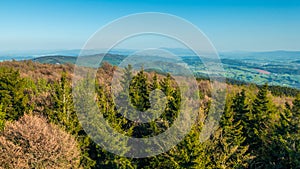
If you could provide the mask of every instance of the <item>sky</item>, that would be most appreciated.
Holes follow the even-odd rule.
[[[19,1],[13,0],[2,0],[0,4],[0,51],[27,50],[53,50],[80,49],[93,34],[102,27],[119,18],[131,14],[145,12],[157,12],[168,13],[183,18],[197,26],[210,40],[218,51],[260,51],[287,50],[300,51],[300,1],[296,0],[250,0],[217,0],[213,1],[189,0],[110,0],[75,0],[71,1],[63,0]]]

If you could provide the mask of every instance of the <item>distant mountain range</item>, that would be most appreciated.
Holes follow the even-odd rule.
[[[267,82],[271,85],[289,86],[290,87],[300,88],[300,51],[271,51],[269,52],[224,52],[220,53],[220,58],[225,70],[225,77],[241,81],[253,83],[262,84]],[[35,62],[54,64],[63,64],[70,63],[75,64],[80,51],[81,50],[67,50],[63,51],[57,51],[43,55],[44,54],[26,55],[22,55],[0,56],[0,60],[31,60]],[[185,62],[197,77],[208,75],[207,74],[206,68],[199,57],[187,52],[183,49],[169,49],[165,48],[164,50],[168,50],[176,55],[180,55],[183,62]],[[108,62],[113,65],[119,65],[126,57],[134,52],[134,50],[115,50],[105,56],[103,60],[104,62]],[[88,62],[93,63],[98,62],[96,55],[103,55],[100,51],[90,50],[85,52]],[[144,62],[148,62],[153,58],[145,56],[141,56]],[[130,64],[135,62],[135,60],[129,60]],[[167,59],[170,61],[167,57],[163,59]],[[174,59],[175,63],[176,59]]]
[[[219,52],[219,56],[222,58],[241,59],[248,59],[269,60],[283,60],[287,59],[292,60],[292,59],[296,60],[300,60],[300,51],[289,51],[280,50],[276,51],[254,52],[241,51],[229,52]],[[78,56],[82,50],[78,49],[73,49],[71,50],[45,50],[33,51],[35,50],[29,51],[0,51],[0,61],[7,60],[13,60],[11,59],[20,60],[24,60],[29,59],[46,56]],[[179,48],[160,48],[163,50],[169,51],[175,55],[180,56],[191,56],[195,55],[191,50]],[[131,49],[114,49],[109,51],[109,53],[114,54],[125,55],[129,55],[139,50]],[[107,50],[87,50],[83,52],[90,55],[96,54],[103,53]]]

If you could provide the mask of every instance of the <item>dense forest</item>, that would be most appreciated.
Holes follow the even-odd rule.
[[[43,64],[30,61],[10,61],[0,63],[0,168],[126,168],[195,168],[199,169],[214,168],[271,168],[277,169],[292,168],[300,168],[300,97],[299,90],[285,87],[263,85],[259,87],[253,84],[233,83],[227,83],[226,102],[218,128],[204,143],[199,140],[199,136],[212,103],[210,83],[208,79],[197,79],[201,106],[199,110],[197,120],[190,131],[181,142],[166,152],[155,156],[144,158],[128,158],[111,153],[95,143],[83,129],[78,119],[74,106],[72,82],[74,66],[71,64],[59,65]],[[179,114],[179,106],[181,102],[180,91],[173,78],[168,74],[162,74],[146,71],[141,68],[138,72],[134,72],[129,64],[124,70],[124,74],[121,86],[129,89],[129,101],[136,110],[146,111],[151,105],[149,98],[150,92],[157,89],[162,91],[167,98],[164,111],[160,117],[149,123],[141,123],[127,119],[120,115],[122,110],[117,109],[110,88],[112,78],[116,68],[105,62],[98,70],[96,78],[95,95],[95,100],[104,117],[114,129],[130,137],[142,138],[154,136],[167,130]],[[128,81],[128,77],[133,80]],[[131,151],[129,146],[127,151]]]

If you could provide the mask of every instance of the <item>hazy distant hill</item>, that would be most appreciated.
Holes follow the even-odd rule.
[[[57,55],[55,56],[45,56],[31,59],[32,61],[41,63],[56,64],[63,64],[70,63],[74,64],[76,61],[77,57],[71,56],[65,56]]]
[[[225,58],[240,59],[246,59],[265,60],[282,61],[291,60],[295,60],[300,59],[300,51],[286,51],[281,50],[277,51],[273,51],[257,52],[221,52],[220,54],[221,58]]]
[[[226,72],[225,77],[241,81],[259,84],[263,84],[267,82],[271,85],[289,86],[290,87],[300,88],[300,51],[278,51],[256,52],[240,52],[220,52],[220,59]],[[0,61],[11,60],[31,60],[35,62],[51,64],[64,64],[68,63],[75,64],[78,54],[82,51],[78,50],[66,50],[64,51],[42,51],[38,54],[32,53],[28,53],[29,55],[18,53],[6,53],[6,55],[0,55]],[[168,50],[176,55],[180,56],[185,63],[187,64],[197,77],[207,75],[206,68],[203,64],[200,58],[196,56],[184,49],[168,48],[164,48],[164,50]],[[104,57],[103,61],[115,65],[119,65],[127,56],[132,54],[133,51],[127,50],[114,50]],[[99,61],[99,56],[101,52],[93,50],[85,51],[87,64],[97,64]],[[154,58],[143,56],[143,60],[147,63]],[[134,65],[137,60],[129,59],[130,64]]]
[[[225,77],[228,78],[233,79],[244,82],[260,84],[269,83],[270,85],[274,85],[287,86],[291,87],[300,88],[300,78],[299,80],[300,70],[299,64],[300,58],[300,52],[278,51],[272,52],[260,52],[238,53],[222,53],[221,61],[226,72]],[[181,56],[182,60],[186,63],[197,77],[203,77],[207,76],[206,68],[199,57],[186,55],[188,56]],[[77,57],[73,56],[55,55],[49,55],[31,59],[35,62],[51,64],[61,64],[70,63],[75,64]],[[106,54],[104,58],[103,57],[103,62],[107,62],[113,65],[119,65],[128,55],[114,54]],[[86,64],[91,64],[93,65],[99,63],[99,56],[103,56],[103,54],[98,54],[94,55],[85,56],[87,60]],[[153,58],[145,56],[141,56],[146,64]],[[136,60],[129,59],[130,64],[134,66]]]
[[[49,56],[44,56],[31,59],[32,61],[41,63],[54,64],[64,64],[68,63],[75,64],[77,59],[77,57],[75,56],[70,56],[56,55],[53,55]],[[111,54],[106,54],[104,58],[103,57],[103,62],[108,62],[113,65],[117,65],[126,57],[125,55]],[[87,60],[93,60],[97,59],[98,62],[98,56],[103,56],[103,54],[97,54],[99,55],[95,55],[85,56]]]

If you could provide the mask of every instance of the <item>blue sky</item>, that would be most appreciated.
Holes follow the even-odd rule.
[[[176,0],[141,0],[137,1],[113,0],[79,0],[70,1],[56,0],[26,1],[4,0],[0,2],[0,19],[1,23],[0,32],[0,51],[19,50],[38,50],[61,49],[76,49],[81,48],[91,35],[106,24],[120,17],[130,14],[144,12],[160,12],[173,14],[183,18],[191,22],[201,29],[208,37],[219,51],[259,51],[282,50],[300,50],[300,1],[294,0],[289,1],[279,0],[260,1],[258,0],[245,1],[221,0],[212,1]]]

